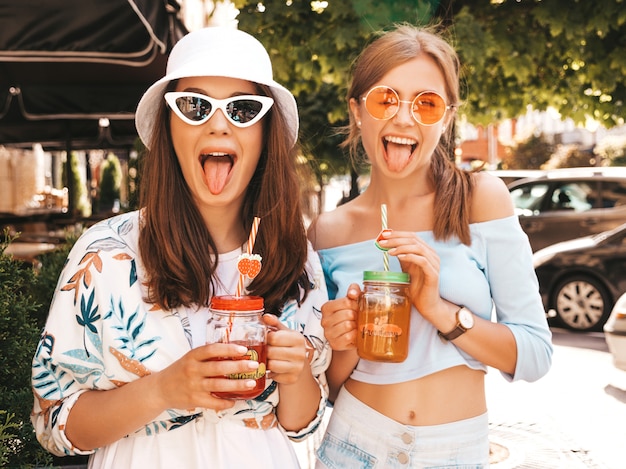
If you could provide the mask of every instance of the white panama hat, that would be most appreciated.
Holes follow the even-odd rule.
[[[288,131],[291,137],[292,145],[296,143],[299,126],[297,104],[291,92],[273,80],[273,73],[270,58],[264,46],[255,38],[247,33],[232,27],[218,26],[196,30],[183,37],[173,48],[169,56],[165,76],[150,86],[141,99],[136,110],[135,121],[138,135],[148,148],[151,140],[155,118],[169,81],[185,77],[210,76],[237,78],[269,86],[273,92],[274,98],[284,115]]]

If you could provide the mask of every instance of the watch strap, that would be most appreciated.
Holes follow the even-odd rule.
[[[450,331],[446,333],[439,331],[438,330],[438,334],[443,340],[448,341],[454,340],[467,331],[468,329],[461,324],[459,320],[459,314],[464,308],[463,306],[459,308],[455,314],[457,321],[455,328]]]

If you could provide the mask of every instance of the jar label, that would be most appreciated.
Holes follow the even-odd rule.
[[[236,359],[246,359],[259,362],[259,366],[255,371],[246,373],[237,373],[229,374],[228,377],[232,379],[258,379],[264,376],[266,372],[265,355],[265,345],[261,344],[262,345],[248,345],[248,350],[246,355]]]
[[[374,336],[386,338],[392,338],[397,340],[402,333],[402,329],[398,326],[394,324],[383,324],[367,323],[362,326],[361,330],[361,334],[363,338],[367,336],[371,337]]]

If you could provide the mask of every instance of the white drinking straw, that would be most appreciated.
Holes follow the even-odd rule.
[[[387,229],[387,208],[386,204],[381,204],[381,215],[382,229],[385,230]],[[384,270],[389,272],[389,255],[386,249],[385,251],[384,249],[383,254]]]

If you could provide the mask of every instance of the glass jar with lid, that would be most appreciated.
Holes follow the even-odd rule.
[[[238,357],[233,359],[244,359],[258,361],[260,366],[255,370],[250,372],[227,375],[232,379],[256,379],[256,386],[252,389],[240,392],[213,392],[217,397],[244,399],[250,399],[256,397],[262,393],[265,387],[265,382],[267,358],[266,350],[267,328],[262,318],[264,307],[263,298],[256,296],[243,296],[225,295],[212,297],[210,305],[210,314],[207,324],[207,343],[233,343],[245,346],[248,350],[245,356]]]
[[[360,357],[369,360],[387,362],[402,362],[407,358],[408,354],[411,308],[411,304],[408,294],[410,278],[408,274],[403,272],[377,271],[364,271],[363,276],[363,290],[359,300],[359,307],[357,321],[357,351]]]

